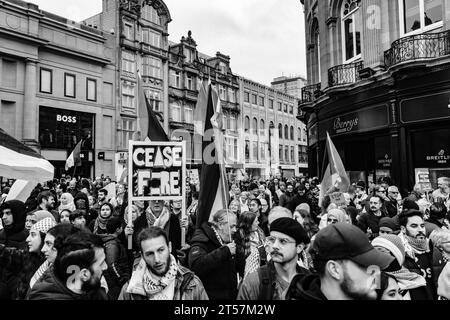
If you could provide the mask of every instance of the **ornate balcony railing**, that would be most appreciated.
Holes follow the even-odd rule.
[[[328,70],[329,87],[334,87],[334,86],[350,84],[354,83],[360,80],[359,72],[363,67],[363,62],[359,60],[359,62],[340,65],[333,67]]]
[[[302,104],[304,103],[313,102],[315,97],[315,92],[320,91],[321,87],[321,83],[316,83],[318,84],[309,85],[302,88],[301,95],[301,99],[300,103]]]
[[[384,53],[384,62],[386,67],[388,68],[403,62],[422,59],[431,59],[440,57],[450,55],[450,30],[438,33],[433,33],[421,34],[405,37],[397,40],[392,43],[391,48]]]

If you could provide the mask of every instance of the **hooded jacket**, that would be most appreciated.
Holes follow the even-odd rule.
[[[191,248],[188,259],[189,267],[201,280],[205,288],[209,298],[212,300],[222,299],[227,300],[234,300],[237,295],[237,275],[235,259],[232,255],[228,247],[221,245],[209,223],[205,222],[194,233],[191,243]]]
[[[306,300],[310,301],[315,300],[319,301],[328,300],[322,292],[321,289],[321,284],[319,275],[315,274],[298,274],[293,278],[289,287],[286,294],[286,300]]]
[[[73,292],[66,287],[56,276],[53,270],[51,266],[35,284],[32,289],[28,293],[26,299],[29,300],[107,300],[107,296],[103,293],[103,289],[99,289],[85,294],[78,294]]]
[[[4,209],[11,209],[13,217],[13,223],[9,226],[5,226],[0,232],[0,244],[3,244],[7,247],[13,247],[19,249],[26,249],[27,246],[25,241],[28,236],[28,232],[25,228],[26,214],[25,205],[22,201],[16,200],[11,200],[4,203],[0,206],[0,213],[2,213]]]

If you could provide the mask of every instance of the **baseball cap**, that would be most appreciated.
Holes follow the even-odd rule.
[[[326,261],[331,260],[350,260],[362,266],[367,267],[377,265],[383,270],[387,268],[395,259],[393,256],[386,254],[375,249],[362,230],[355,226],[347,223],[340,222],[335,224],[330,225],[320,230],[317,234],[312,247],[317,259]]]

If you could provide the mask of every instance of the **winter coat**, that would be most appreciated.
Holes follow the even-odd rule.
[[[372,234],[369,238],[369,240],[373,240],[374,238],[378,236],[379,230],[379,220],[385,216],[382,213],[381,216],[377,216],[370,212],[365,212],[360,215],[357,226],[366,234],[369,227],[372,232]]]
[[[283,193],[279,198],[279,206],[281,206],[287,208],[292,199],[296,196],[294,195],[296,194],[292,193],[290,195],[286,192],[287,193]]]
[[[286,300],[300,300],[311,301],[316,300],[320,301],[328,300],[321,290],[321,285],[320,278],[318,274],[297,274],[293,279],[287,291],[286,296]]]
[[[178,270],[176,275],[175,282],[174,300],[208,300],[208,296],[205,290],[201,281],[193,272],[186,268],[178,264]],[[119,296],[118,300],[147,300],[148,297],[137,294],[131,294],[126,291],[129,284],[127,281],[123,286]]]
[[[44,254],[38,253],[31,253],[27,250],[21,250],[14,248],[9,248],[3,245],[0,245],[0,273],[1,281],[3,284],[0,295],[0,299],[17,300],[23,300],[25,297],[30,285],[30,280],[40,266],[45,260]]]
[[[235,259],[232,255],[228,247],[221,245],[209,223],[205,222],[195,232],[192,238],[188,261],[190,269],[198,275],[202,282],[210,299],[213,300],[221,299],[228,300],[235,300],[237,293],[237,275]]]
[[[110,300],[117,300],[119,294],[122,287],[130,278],[130,270],[128,264],[128,258],[127,251],[120,241],[116,236],[110,234],[100,235],[103,242],[105,250],[106,261],[108,268],[104,273],[105,279],[108,285],[108,296]]]
[[[98,289],[94,291],[84,294],[79,294],[75,293],[67,288],[65,284],[60,281],[56,276],[54,272],[53,267],[47,270],[28,293],[26,299],[29,300],[108,300],[107,296],[103,288]]]

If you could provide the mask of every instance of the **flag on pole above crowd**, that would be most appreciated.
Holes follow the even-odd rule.
[[[77,166],[81,166],[82,163],[80,153],[81,155],[81,147],[83,140],[80,140],[75,147],[70,155],[67,159],[66,161],[65,168],[66,171],[70,168],[74,166],[77,167]]]
[[[54,168],[52,164],[41,156],[41,155],[9,135],[0,128],[0,176],[1,176],[13,179],[20,179],[28,181],[43,182],[53,179],[54,173]]]
[[[319,200],[319,205],[325,195],[330,194],[334,192],[347,192],[350,185],[350,181],[346,172],[343,164],[338,152],[333,143],[327,131],[327,136],[326,147],[324,155],[324,167],[327,161],[328,163],[324,172],[321,184]]]
[[[210,215],[214,213],[218,210],[227,208],[229,201],[228,185],[226,175],[223,158],[224,160],[223,143],[224,139],[222,130],[223,128],[222,113],[220,101],[218,94],[209,83],[207,94],[207,100],[202,97],[198,97],[203,101],[207,101],[204,125],[202,149],[202,164],[200,180],[200,185],[199,200],[197,216],[197,226],[199,226],[204,222],[209,221]]]

